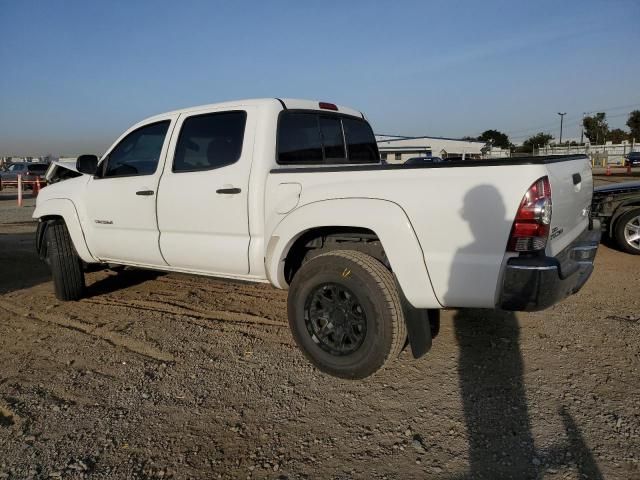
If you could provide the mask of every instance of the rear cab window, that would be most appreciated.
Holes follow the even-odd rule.
[[[332,114],[316,111],[304,111],[286,110],[281,113],[279,118],[277,140],[277,163],[283,165],[312,165],[359,164],[379,163],[380,159],[374,134],[369,124],[363,119],[342,114]]]

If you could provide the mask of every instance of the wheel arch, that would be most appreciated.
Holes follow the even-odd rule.
[[[419,241],[405,212],[399,205],[386,200],[354,198],[326,200],[310,203],[296,209],[281,220],[273,230],[268,242],[265,260],[265,271],[270,281],[277,287],[287,289],[291,278],[287,271],[288,264],[287,260],[291,261],[290,254],[306,239],[326,233],[339,234],[371,235],[371,241],[379,241],[382,254],[388,259],[388,263],[409,303],[417,308],[440,308],[432,287],[424,257]]]
[[[93,256],[89,250],[76,208],[72,201],[68,199],[57,198],[55,199],[49,199],[38,205],[32,217],[37,219],[45,226],[38,229],[38,235],[42,235],[42,239],[45,234],[46,225],[51,221],[62,220],[66,225],[75,249],[81,259],[87,263],[95,263],[99,261]]]

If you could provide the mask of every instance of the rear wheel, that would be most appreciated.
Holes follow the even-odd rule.
[[[67,228],[64,222],[58,221],[50,223],[47,227],[46,233],[47,251],[47,258],[51,269],[56,297],[60,300],[66,301],[79,299],[83,296],[85,288],[85,280],[81,260],[77,254],[74,247]]]
[[[360,252],[348,250],[336,250],[315,257],[302,265],[292,280],[288,298],[288,311],[289,321],[295,340],[303,352],[318,369],[328,374],[343,378],[359,379],[373,374],[401,352],[406,339],[406,328],[401,303],[392,274],[375,258]]]
[[[619,247],[625,251],[632,254],[640,254],[640,208],[637,208],[625,213],[617,220],[614,232],[615,239]]]

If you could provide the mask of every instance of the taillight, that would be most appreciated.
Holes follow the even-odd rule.
[[[548,177],[545,176],[537,180],[524,195],[513,224],[507,250],[514,252],[534,252],[545,249],[548,238],[552,213],[551,189]]]

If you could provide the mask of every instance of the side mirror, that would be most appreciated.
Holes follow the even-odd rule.
[[[90,175],[94,175],[97,173],[98,159],[97,155],[81,155],[77,158],[76,165],[76,169],[81,173]]]

